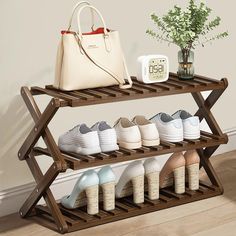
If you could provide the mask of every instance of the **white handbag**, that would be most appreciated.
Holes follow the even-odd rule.
[[[63,90],[76,90],[117,85],[123,89],[132,87],[132,81],[128,72],[120,43],[119,35],[118,31],[107,29],[105,22],[100,12],[96,8],[85,1],[78,3],[73,10],[68,29],[67,31],[62,32],[61,40],[58,47],[54,87]],[[94,19],[94,12],[100,17],[104,27],[99,29],[90,33],[82,34],[80,22],[80,18],[81,12],[86,8],[90,8],[92,12],[92,22]],[[72,19],[76,9],[76,8],[82,4],[88,4],[81,7],[77,13],[78,27],[78,31],[77,33],[70,31]]]

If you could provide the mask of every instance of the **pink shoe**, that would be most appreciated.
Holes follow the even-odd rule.
[[[164,188],[170,186],[172,186],[174,183],[175,189],[175,193],[180,194],[184,193],[185,191],[185,159],[181,151],[177,153],[173,153],[172,155],[165,164],[160,173],[160,188]]]

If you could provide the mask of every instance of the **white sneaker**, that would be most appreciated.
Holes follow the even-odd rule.
[[[199,117],[197,116],[193,116],[189,113],[188,112],[183,110],[180,110],[178,111],[171,116],[175,119],[182,119],[183,127],[183,135],[185,139],[199,139],[200,137],[200,124]]]
[[[120,118],[116,123],[114,126],[117,136],[119,146],[124,148],[131,149],[136,149],[141,147],[142,146],[141,135],[138,126],[133,123],[126,118]]]
[[[105,121],[97,122],[97,123],[91,127],[91,130],[99,132],[98,133],[101,150],[103,152],[108,152],[118,150],[119,148],[117,144],[117,137],[115,129],[110,127]]]
[[[99,144],[99,139],[97,131],[92,131],[88,126],[87,128],[86,124],[82,124],[75,127],[69,131],[59,137],[58,144],[60,150],[68,152],[72,152],[85,155],[89,155],[98,153],[102,152]]]
[[[165,113],[159,113],[150,119],[151,121],[155,123],[159,132],[160,138],[162,141],[173,142],[178,142],[183,141],[183,127],[182,120],[180,119],[175,119],[169,115]]]
[[[157,128],[155,124],[148,120],[143,116],[135,116],[132,121],[134,124],[138,125],[140,133],[141,133],[142,143],[143,146],[155,146],[160,144],[159,134]]]

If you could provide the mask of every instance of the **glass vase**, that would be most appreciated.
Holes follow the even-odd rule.
[[[194,77],[194,64],[193,66],[194,60],[194,52],[190,50],[180,50],[178,53],[178,62],[179,64],[178,71],[177,73],[180,80],[192,80]]]

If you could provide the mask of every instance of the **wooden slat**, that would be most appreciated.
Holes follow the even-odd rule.
[[[62,207],[64,206],[59,205],[60,209],[61,210],[63,214],[72,215],[70,216],[76,217],[80,219],[85,222],[91,221],[93,218],[94,217],[88,217],[86,214],[86,216],[83,214],[82,214],[76,210],[72,210]]]
[[[132,196],[130,199],[130,197],[126,197],[122,199],[123,201],[123,202],[127,203],[131,206],[136,207],[140,209],[146,206],[144,204],[140,204],[134,203]]]
[[[136,94],[137,93],[131,90],[126,89],[122,89],[124,90],[117,88],[119,87],[111,87],[108,89],[114,90],[112,91],[119,92],[121,94],[128,95],[128,96]]]
[[[184,196],[180,194],[176,194],[175,192],[168,189],[162,189],[162,194],[166,195],[165,196],[173,198],[173,197],[179,199],[183,198]]]
[[[148,92],[148,90],[142,89],[138,87],[137,88],[134,84],[129,90],[133,91],[139,94],[143,94]]]
[[[107,218],[109,215],[105,212],[103,210],[99,209],[99,211],[96,215],[95,213],[95,216],[101,219]]]
[[[203,80],[207,82],[214,83],[219,83],[222,81],[211,78],[207,78],[207,77],[195,74],[194,77],[194,79],[198,79]],[[171,77],[177,78],[178,80],[178,75],[176,73],[170,72],[169,75]]]
[[[129,206],[118,201],[116,201],[115,205],[117,206],[115,207],[119,207],[118,208],[123,210],[127,212],[129,212],[133,210],[133,208]]]
[[[110,153],[109,152],[110,156],[112,156],[119,157],[124,155],[122,152],[118,151],[114,151]]]
[[[203,187],[214,191],[218,188],[216,186],[212,185],[210,185],[202,181],[200,181],[199,185],[200,183],[200,187]]]
[[[78,96],[85,100],[92,101],[96,99],[97,98],[93,96],[82,92],[80,91],[72,91],[74,92],[69,92],[75,95],[76,96]]]
[[[204,86],[208,86],[207,85],[212,83],[212,82],[199,79],[200,78],[194,78],[194,81],[199,83],[200,84]]]
[[[73,100],[78,100],[78,98],[58,91],[55,91],[43,88],[37,87],[31,87],[31,91],[35,92],[35,91],[43,93],[41,94],[46,94],[51,96],[55,98],[59,98],[67,101],[71,104],[72,104]]]
[[[167,203],[172,200],[174,199],[172,199],[168,197],[167,197],[161,193],[160,192],[159,199]]]
[[[149,148],[157,151],[159,151],[163,149],[163,146],[159,145],[157,146],[152,146]]]
[[[141,148],[137,149],[136,148],[137,152],[147,153],[150,152],[150,148],[148,147],[142,146]]]
[[[80,162],[81,160],[73,158],[72,157],[65,154],[62,155],[62,156],[65,160],[69,168],[73,169],[75,170],[79,168]],[[39,147],[35,147],[34,150],[34,151],[36,155],[41,154],[49,156],[51,156],[50,151],[49,153],[48,149],[43,148]]]
[[[38,205],[40,206],[36,206],[36,211],[38,211],[42,213],[47,215],[47,216],[51,218],[48,218],[54,222],[54,220],[51,215],[51,213],[47,207],[42,206]],[[76,224],[78,222],[72,219],[66,215],[63,215],[64,218],[66,222],[70,223],[72,225]]]
[[[158,92],[159,90],[155,87],[151,86],[153,85],[141,84],[137,82],[133,82],[133,86],[134,85],[140,88],[145,88],[145,89],[150,91],[153,92]]]
[[[186,142],[195,144],[200,143],[200,140],[198,139],[194,140],[188,139],[184,139],[185,142],[186,140]]]
[[[198,190],[196,190],[196,191],[202,194],[206,194],[204,193],[208,190],[206,189],[201,187],[200,186]]]
[[[67,215],[63,214],[63,216],[66,222],[67,222],[72,225],[76,224],[78,221],[74,220]],[[51,214],[48,208],[47,207],[37,206],[36,209],[39,210],[37,209],[41,210],[50,215]]]
[[[110,155],[105,153],[101,153],[93,155],[95,156],[95,157],[100,159],[103,160],[107,158],[110,158]]]
[[[208,136],[201,135],[200,138],[201,141],[208,142],[212,141],[212,138],[206,137]]]
[[[158,199],[154,200],[150,200],[146,194],[145,195],[145,202],[146,202],[151,205],[154,206],[158,204],[160,204],[160,200]]]
[[[189,188],[185,187],[185,194],[186,194],[191,197],[195,195],[196,195],[196,191],[189,190]]]
[[[207,82],[216,83],[217,84],[221,82],[221,81],[216,79],[210,78],[208,78],[204,76],[199,75],[195,75],[195,79],[196,78],[200,80],[202,80]]]
[[[136,150],[128,149],[121,147],[120,146],[119,150],[129,155],[131,155],[137,152]]]
[[[180,83],[179,83],[175,81],[171,80],[168,80],[164,83],[175,87],[178,89],[184,89],[184,88],[188,86],[184,84],[181,85]]]
[[[192,87],[196,87],[197,85],[193,83],[183,80],[179,80],[178,78],[174,77],[170,77],[169,80],[172,81],[173,81],[180,84],[184,85],[186,87],[190,87],[188,86]]]
[[[222,138],[221,137],[217,135],[203,131],[201,131],[201,135],[203,135],[210,138],[218,140]]]
[[[100,99],[105,98],[109,96],[103,93],[100,93],[94,90],[88,89],[87,89],[82,91],[84,95],[85,94],[95,97],[93,98],[96,98]]]
[[[175,89],[175,87],[170,85],[168,85],[164,83],[156,83],[152,85],[155,86],[155,87],[160,89],[163,90],[171,91]]]
[[[116,216],[120,215],[123,211],[118,208],[113,209],[115,210],[106,211],[110,214],[114,214],[112,215]]]
[[[182,142],[176,142],[175,144],[179,145],[183,147],[187,146],[188,144],[188,142],[184,141],[180,141]]]
[[[89,162],[93,162],[95,158],[95,157],[88,155],[83,155],[71,152],[61,151],[63,153],[78,159],[81,160],[83,160]]]
[[[165,147],[171,148],[177,146],[175,144],[170,142],[164,141],[161,140],[160,142],[162,146],[167,146]]]
[[[49,224],[49,222],[55,224],[55,222],[52,216],[48,214],[43,214],[41,210],[41,213],[40,210],[36,209],[37,214],[39,214],[40,218],[45,219]]]
[[[195,82],[194,81],[194,80],[189,81],[187,80],[182,81],[186,84],[187,84],[196,88],[198,85],[199,87],[199,83]]]
[[[108,88],[110,87],[106,88],[98,88],[96,89],[97,91],[105,93],[110,96],[115,97],[120,97],[121,95],[121,93],[119,93],[111,89]]]

